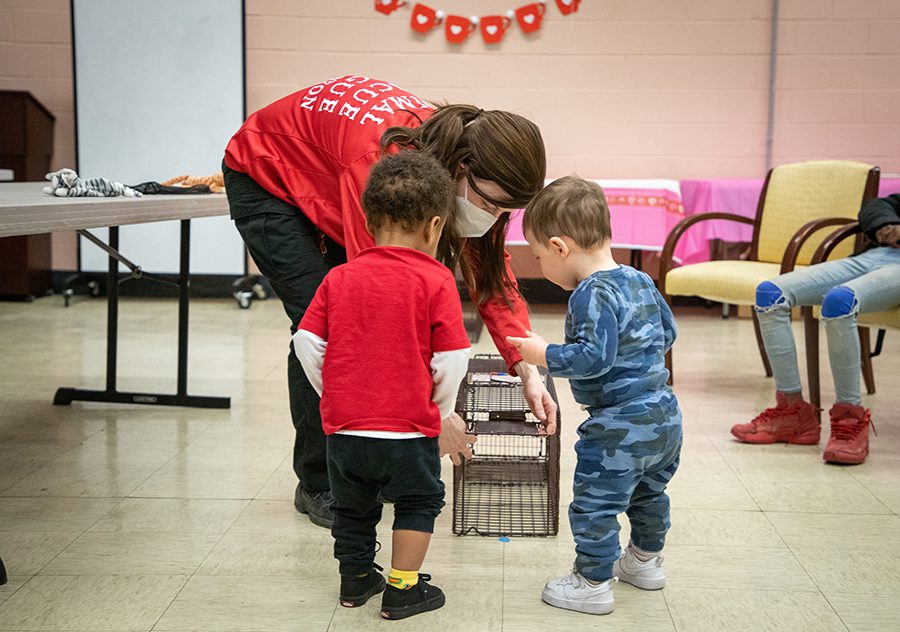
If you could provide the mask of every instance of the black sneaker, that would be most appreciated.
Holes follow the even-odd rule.
[[[347,608],[352,608],[362,606],[373,596],[385,590],[386,584],[384,577],[380,572],[384,569],[378,565],[373,563],[373,570],[362,577],[346,576],[341,575],[340,598],[340,605]]]
[[[441,589],[426,583],[432,579],[429,574],[420,574],[418,583],[409,589],[403,590],[390,587],[386,589],[383,595],[381,613],[382,619],[397,620],[441,608],[445,603],[445,596]]]
[[[0,585],[5,585],[8,581],[6,570],[3,564],[2,559],[0,559]]]
[[[333,497],[330,491],[326,491],[317,493],[307,493],[298,483],[295,493],[294,505],[298,512],[309,515],[310,521],[318,526],[330,529],[333,523],[334,517],[331,507],[334,501]]]

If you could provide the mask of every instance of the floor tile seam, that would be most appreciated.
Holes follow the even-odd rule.
[[[118,532],[86,531],[81,533],[69,544],[37,571],[34,575],[48,576],[52,576],[56,575],[63,576],[83,575],[88,576],[103,576],[112,575],[121,576],[136,575],[150,575],[154,576],[165,575],[187,575],[187,572],[176,572],[152,571],[116,573],[104,572],[99,573],[83,572],[61,572],[43,573],[44,569],[53,562],[61,555],[87,535],[95,535],[108,536],[117,534]],[[157,532],[125,532],[151,536],[168,535],[168,534]],[[197,564],[191,574],[196,573],[200,565],[206,560],[204,555],[204,560]],[[207,535],[214,536],[219,534],[204,534],[188,533],[184,535]],[[221,536],[212,547],[209,552],[216,546],[221,539]]]
[[[885,512],[857,511],[848,510],[847,512],[839,513],[832,511],[816,511],[793,509],[762,509],[767,513],[786,513],[810,515],[830,515],[853,516],[887,516],[898,515],[888,508]]]
[[[741,487],[759,511],[764,511],[755,497],[751,493],[732,465],[723,453],[715,441],[713,441],[706,429],[700,424],[700,429],[704,435],[711,444],[718,455],[725,463],[725,464],[728,469],[737,480]]]
[[[815,585],[808,587],[771,588],[767,587],[742,584],[736,586],[732,583],[727,586],[723,586],[722,583],[717,584],[697,583],[676,583],[676,585],[666,588],[677,590],[689,590],[693,591],[702,590],[727,590],[743,592],[751,591],[752,592],[786,594],[784,593],[822,594],[822,591]]]
[[[881,499],[877,493],[873,490],[862,480],[855,475],[854,475],[852,469],[849,473],[851,477],[867,491],[871,495],[881,504],[887,508],[891,514],[896,515],[900,515],[900,508],[896,511],[886,505]]]
[[[234,468],[222,467],[213,467],[181,466],[178,471],[189,474],[207,475],[230,474],[234,474],[238,472],[245,475],[260,475],[264,474],[268,475],[276,470],[275,466],[269,465],[264,467],[245,467],[238,470]],[[167,467],[171,459],[153,472],[152,476],[160,473],[163,468]]]
[[[34,576],[42,575],[42,571],[46,568],[71,547],[95,525],[108,514],[121,504],[124,499],[119,498],[119,502],[109,508],[93,522],[77,533],[73,539],[64,547],[53,556],[42,566],[37,570]],[[74,531],[67,533],[75,533]]]
[[[39,466],[38,468],[25,474],[20,478],[17,479],[8,486],[0,488],[0,498],[4,497],[5,492],[6,492],[14,487],[27,477],[33,474],[39,470],[43,466]]]
[[[13,597],[16,594],[24,587],[34,580],[37,575],[33,575],[17,576],[20,577],[28,577],[21,585],[11,592],[10,592],[8,596],[0,605],[0,612],[1,614],[4,607]],[[9,575],[9,578],[17,577],[16,575]]]
[[[337,603],[337,599],[328,622],[324,629],[325,632],[329,632],[331,629],[334,622],[339,604]],[[379,595],[374,597],[377,598],[381,596]]]
[[[281,472],[281,468],[288,459],[293,457],[292,451],[288,451],[282,460],[268,478],[263,485],[257,492],[252,500],[257,500],[262,492],[269,484],[273,479],[273,478]],[[263,500],[273,500],[271,499],[260,499]]]
[[[662,596],[672,627],[675,632],[679,632],[679,629],[674,617],[671,607],[667,598],[665,589],[663,588],[661,591]]]
[[[820,591],[822,597],[826,602],[847,632],[850,632],[850,628],[848,624],[844,620],[840,613],[831,602],[831,601],[825,593]]]
[[[251,501],[255,498],[249,497],[227,497],[205,496],[192,496],[188,497],[172,496],[140,496],[130,495],[123,498],[123,500],[137,499],[140,500],[208,500],[210,501],[225,500]]]
[[[22,530],[8,529],[0,528],[0,534],[17,534],[30,533],[65,534],[70,535],[78,532],[69,530],[51,529],[40,529],[36,530],[32,529],[26,531]]]
[[[121,500],[132,497],[127,494],[121,495],[111,495],[107,496],[97,495],[51,495],[47,494],[35,495],[4,495],[0,492],[0,499],[8,499],[25,500],[29,499],[40,500]],[[138,484],[139,487],[144,481]]]
[[[779,532],[776,526],[769,517],[766,512],[763,512],[767,522],[775,532],[786,548],[794,560],[799,566],[804,574],[815,587],[817,592],[824,598],[824,594],[819,586],[811,575],[808,569],[803,565],[802,561],[798,558],[797,554],[787,541],[782,533]]]
[[[157,474],[183,450],[182,448],[176,451],[170,459],[159,465],[154,469],[152,468],[145,468],[151,470],[150,474],[127,493],[123,495],[122,499],[134,497],[131,494],[138,489]],[[137,469],[143,469],[142,467]],[[188,445],[190,445],[190,441]]]
[[[222,533],[190,574],[154,622],[149,629],[152,632],[170,609],[188,584],[197,574],[197,573],[212,553],[225,537],[227,531]]]
[[[669,550],[687,549],[694,548],[729,549],[742,548],[746,550],[761,550],[782,551],[788,546],[764,545],[756,545],[752,546],[729,544],[667,544]]]
[[[847,513],[833,512],[814,512],[790,510],[767,510],[763,513],[772,514],[802,514],[806,515],[811,514],[825,516],[845,516],[849,515],[858,516],[884,516],[893,514],[893,512],[888,513],[862,512],[855,511],[851,514]]]
[[[274,532],[261,532],[251,531],[249,532],[233,531],[233,528],[249,509],[255,499],[255,497],[251,499],[247,499],[244,507],[226,528],[222,534],[220,539],[215,546],[218,546],[226,536],[232,533],[255,533],[269,535]]]
[[[847,627],[843,619],[831,603],[821,586],[810,573],[810,572],[797,555],[797,550],[805,547],[792,547],[789,543],[787,547],[800,566],[812,582],[816,588],[816,590],[829,605],[829,606],[844,626]],[[809,547],[812,548],[825,548],[832,551],[832,547]],[[863,593],[866,594],[893,594],[891,593]]]

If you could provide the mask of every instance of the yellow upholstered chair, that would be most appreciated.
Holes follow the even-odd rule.
[[[861,345],[861,368],[868,394],[875,394],[874,371],[872,364],[872,358],[880,354],[886,329],[900,330],[900,305],[890,309],[858,315],[858,323]],[[807,371],[811,403],[817,407],[821,405],[819,365],[819,328],[820,306],[812,308],[804,307],[803,314],[806,348]],[[858,222],[851,220],[824,239],[815,252],[812,260],[813,264],[828,260],[836,249],[847,243],[854,243],[853,236],[858,249],[861,244],[861,230]],[[871,352],[869,330],[873,327],[879,329],[875,349]]]
[[[698,296],[709,300],[738,305],[755,305],[755,289],[759,283],[795,269],[809,264],[817,247],[830,231],[829,227],[856,219],[863,201],[878,194],[879,167],[852,161],[824,160],[776,166],[768,172],[760,195],[755,218],[720,212],[703,213],[686,218],[677,224],[668,237],[661,256],[660,273],[660,290],[667,300],[672,296]],[[673,267],[673,254],[679,238],[694,224],[710,220],[725,220],[753,224],[753,232],[749,260],[729,261],[716,261]],[[755,311],[752,317],[759,348],[767,376],[771,376],[771,369],[764,348]],[[852,243],[838,245],[834,253],[836,257],[850,255]]]

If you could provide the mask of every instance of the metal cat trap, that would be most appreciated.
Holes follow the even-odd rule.
[[[505,364],[501,357],[480,355],[470,360],[468,374],[458,393],[457,412],[466,423],[468,431],[480,437],[473,447],[473,458],[454,468],[453,532],[458,535],[474,534],[486,536],[545,536],[558,534],[559,504],[559,434],[560,416],[557,412],[557,433],[548,437],[538,434],[540,423],[530,410],[524,396],[521,380],[506,373]],[[557,398],[552,380],[544,371],[542,376],[554,402]]]

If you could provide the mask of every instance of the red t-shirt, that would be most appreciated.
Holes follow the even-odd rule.
[[[463,324],[461,305],[454,278],[446,267],[428,255],[413,249],[398,247],[373,247],[362,252],[351,262],[334,268],[323,281],[300,323],[300,327],[328,341],[322,371],[323,393],[320,409],[325,435],[342,430],[373,430],[399,432],[420,432],[429,438],[440,435],[440,412],[431,398],[433,386],[430,364],[433,353],[463,349],[470,346]]]
[[[351,75],[329,80],[289,95],[252,114],[229,142],[225,154],[225,163],[229,168],[246,174],[272,195],[299,208],[322,232],[346,248],[348,260],[352,260],[360,251],[374,245],[374,239],[366,230],[361,198],[370,169],[381,157],[380,142],[382,134],[391,126],[416,126],[433,112],[433,105],[387,82],[363,76]],[[517,292],[510,290],[505,298],[492,299],[479,306],[479,311],[498,349],[510,367],[522,359],[520,353],[505,341],[506,336],[524,336],[525,329],[530,329],[527,307]],[[516,284],[507,253],[506,264],[510,279]]]

